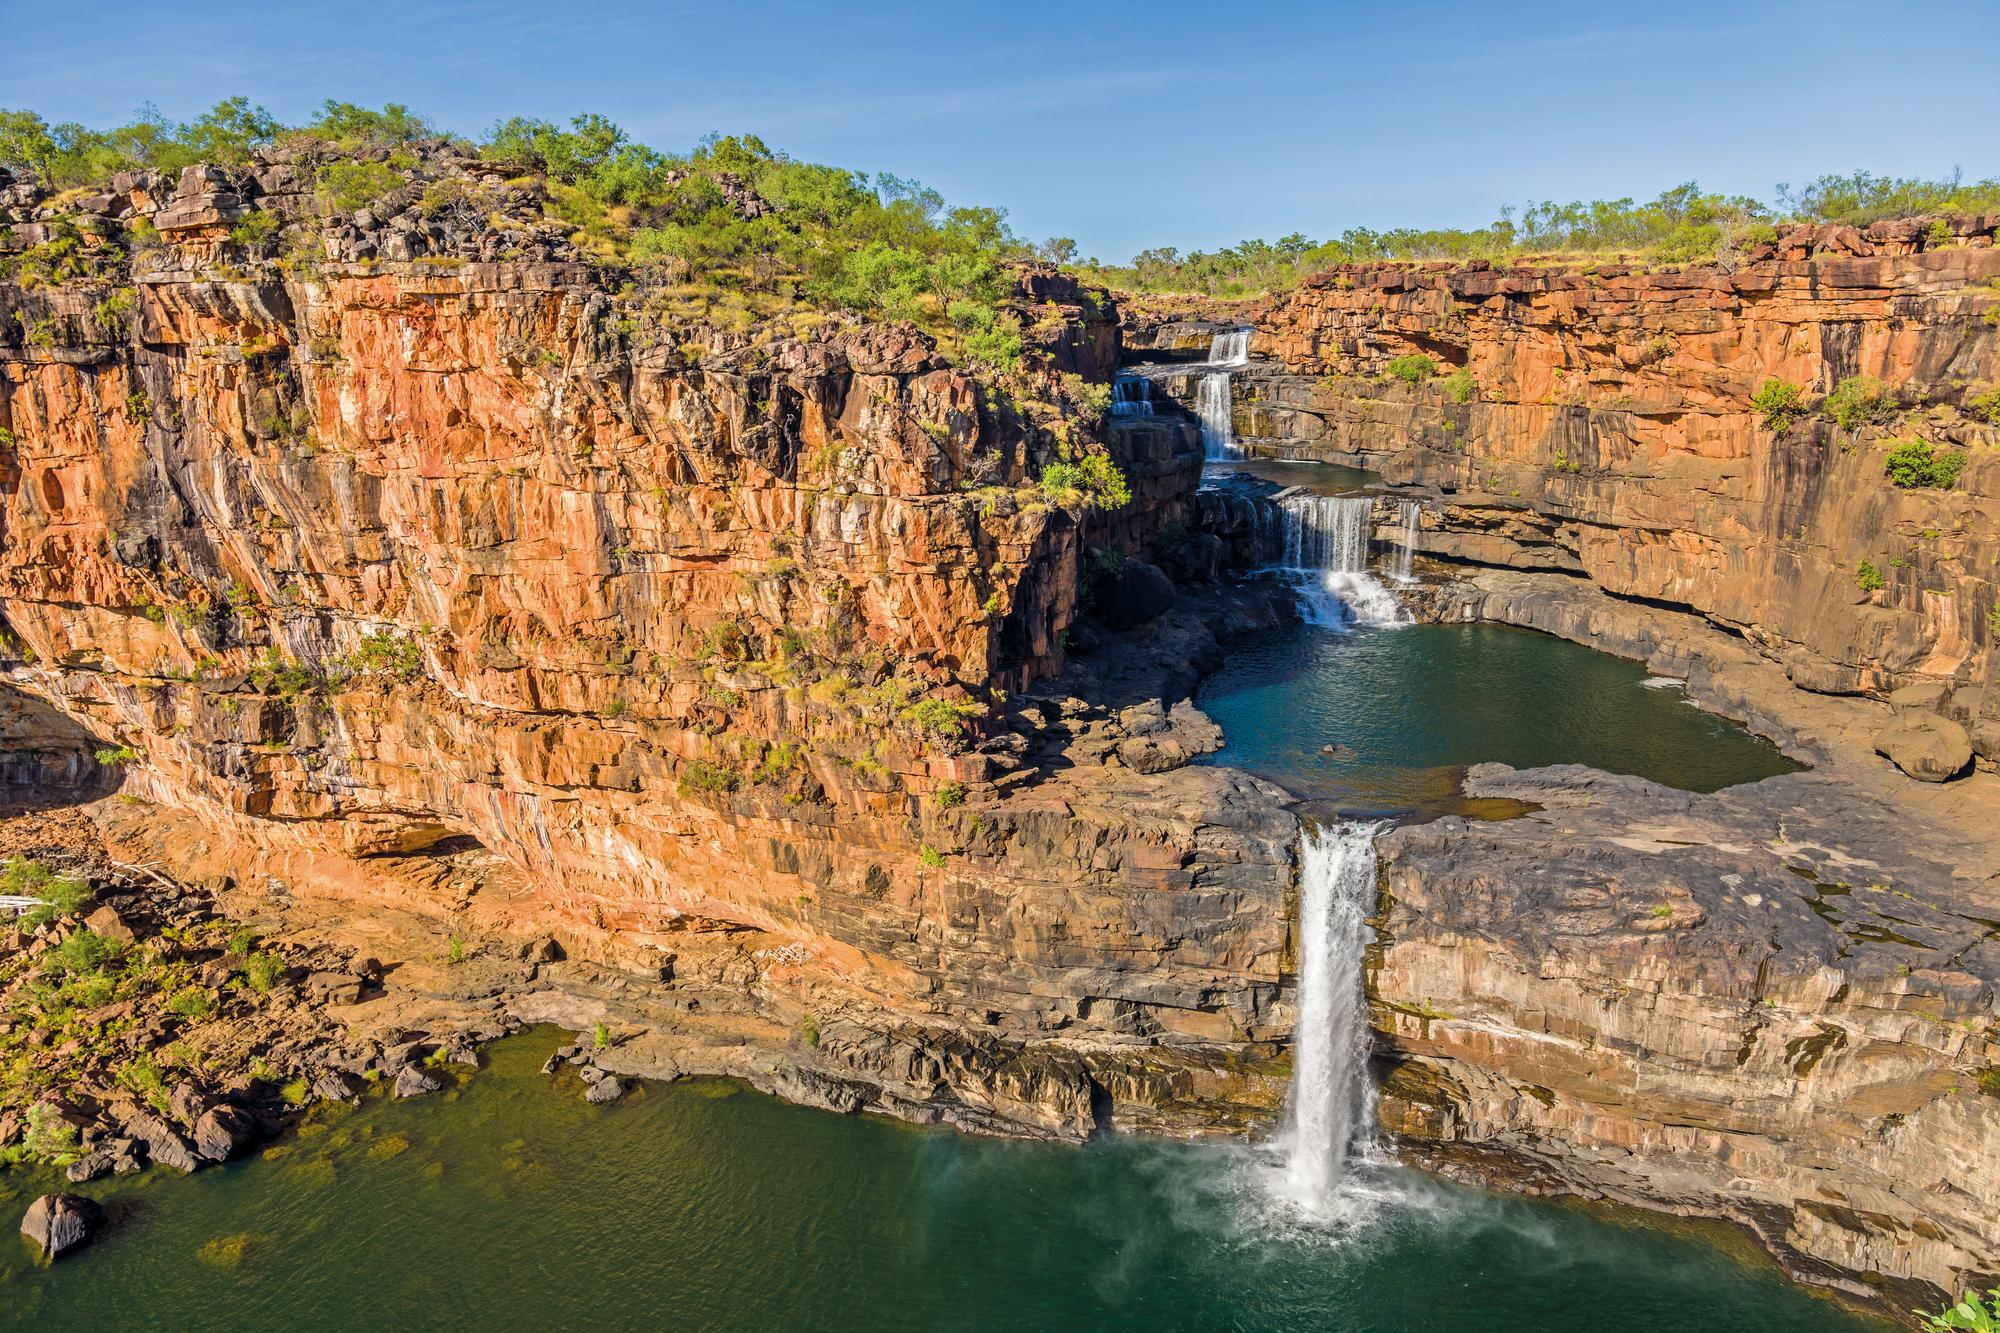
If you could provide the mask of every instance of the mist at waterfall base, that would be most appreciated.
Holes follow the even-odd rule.
[[[1250,1149],[1112,1136],[1084,1147],[1001,1140],[800,1108],[718,1079],[642,1085],[616,1105],[587,1105],[572,1074],[550,1081],[536,1071],[564,1035],[542,1029],[503,1041],[457,1091],[400,1103],[377,1093],[356,1110],[323,1106],[274,1153],[181,1178],[158,1170],[66,1188],[104,1200],[112,1221],[99,1239],[53,1266],[36,1263],[26,1241],[0,1247],[0,1294],[11,1326],[41,1330],[416,1327],[451,1330],[700,1328],[706,1330],[1216,1329],[1381,1331],[1475,1328],[1485,1333],[1700,1333],[1723,1328],[1779,1333],[1855,1333],[1878,1328],[1788,1284],[1770,1264],[1739,1261],[1702,1238],[1614,1214],[1492,1196],[1391,1167],[1359,1166],[1340,1188],[1376,1200],[1367,1226],[1302,1225],[1266,1188],[1284,1160]],[[15,1174],[0,1177],[15,1209],[58,1181]]]

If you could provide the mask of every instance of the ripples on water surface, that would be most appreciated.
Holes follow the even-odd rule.
[[[1679,688],[1653,688],[1644,666],[1539,633],[1495,625],[1424,625],[1343,632],[1297,625],[1232,641],[1226,665],[1200,686],[1197,703],[1224,728],[1227,746],[1207,762],[1240,766],[1279,782],[1300,795],[1352,815],[1435,813],[1459,807],[1458,786],[1465,765],[1492,760],[1523,767],[1570,762],[1641,776],[1687,790],[1710,791],[1796,769],[1774,748],[1736,725],[1692,706]]]
[[[119,1223],[100,1243],[51,1269],[33,1266],[24,1245],[0,1252],[0,1324],[42,1330],[285,1328],[868,1330],[1079,1329],[1566,1330],[1840,1332],[1876,1328],[1701,1239],[1551,1205],[1489,1196],[1381,1163],[1355,1171],[1341,1194],[1342,1223],[1302,1218],[1271,1200],[1281,1163],[1252,1149],[1115,1138],[1082,1148],[983,1139],[797,1108],[717,1080],[648,1087],[624,1104],[594,1108],[533,1072],[558,1036],[542,1031],[505,1041],[454,1101],[376,1102],[325,1118],[326,1130],[287,1142],[281,1157],[173,1179],[162,1173],[80,1187],[110,1202]]]

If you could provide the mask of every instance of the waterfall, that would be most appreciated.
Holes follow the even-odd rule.
[[[1400,524],[1399,543],[1393,576],[1400,582],[1406,584],[1414,582],[1413,562],[1418,540],[1422,506],[1418,501],[1403,501],[1400,507]]]
[[[1203,438],[1205,458],[1212,460],[1236,458],[1243,456],[1234,436],[1230,368],[1247,364],[1249,343],[1253,330],[1245,326],[1213,334],[1208,365],[1213,368],[1197,379],[1195,401]]]
[[[1373,1090],[1367,1067],[1370,1039],[1364,990],[1364,952],[1372,935],[1365,921],[1374,901],[1376,881],[1375,824],[1343,823],[1329,826],[1306,825],[1302,831],[1297,964],[1297,1012],[1286,1140],[1285,1194],[1311,1213],[1324,1213],[1343,1177],[1352,1146],[1372,1137]]]
[[[1247,364],[1249,343],[1253,330],[1247,325],[1215,334],[1212,339],[1209,361],[1213,365],[1220,367],[1232,367]]]
[[[1367,569],[1374,502],[1371,497],[1345,497],[1293,494],[1277,500],[1279,565],[1298,579],[1303,599],[1303,617],[1310,623],[1340,628],[1354,621],[1370,625],[1402,624],[1403,610],[1393,594]]]
[[[1204,445],[1204,456],[1208,461],[1241,457],[1241,452],[1235,443],[1229,373],[1225,372],[1212,372],[1201,375],[1196,384],[1196,409]]]
[[[1113,380],[1110,413],[1114,417],[1146,415],[1153,411],[1150,381],[1142,376],[1132,375],[1119,375]]]

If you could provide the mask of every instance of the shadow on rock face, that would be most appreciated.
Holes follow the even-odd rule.
[[[107,744],[47,702],[10,683],[0,682],[0,804],[43,807],[90,803],[113,793],[122,785],[122,774],[116,767],[99,763],[95,756]]]

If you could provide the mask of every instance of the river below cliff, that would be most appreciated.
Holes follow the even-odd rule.
[[[1261,632],[1232,643],[1227,663],[1200,686],[1197,704],[1224,728],[1227,745],[1207,761],[1249,769],[1330,810],[1357,817],[1445,813],[1464,808],[1457,791],[1466,764],[1491,761],[1525,767],[1574,762],[1694,791],[1710,791],[1796,769],[1774,748],[1738,726],[1692,706],[1677,683],[1649,677],[1642,665],[1532,631],[1492,625],[1428,625],[1340,630],[1300,624]]]
[[[117,1327],[338,1329],[373,1323],[444,1328],[696,1327],[706,1329],[1241,1328],[1564,1330],[1862,1330],[1878,1327],[1786,1282],[1768,1263],[1658,1222],[1487,1195],[1381,1163],[1358,1172],[1345,1229],[1299,1228],[1266,1201],[1267,1164],[1245,1149],[1121,1138],[1075,1147],[997,1140],[806,1110],[716,1079],[640,1087],[610,1107],[584,1104],[574,1080],[552,1081],[535,1072],[561,1035],[538,1029],[490,1048],[487,1066],[456,1091],[420,1100],[323,1109],[262,1158],[179,1178],[158,1170],[84,1188],[107,1205],[114,1223],[97,1243],[54,1267],[34,1265],[25,1244],[0,1248],[0,1292],[9,1325],[53,1331]],[[14,1207],[37,1182],[13,1175]]]

